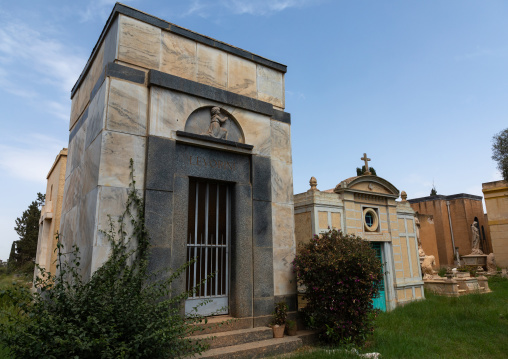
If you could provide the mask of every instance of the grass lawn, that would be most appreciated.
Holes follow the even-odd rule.
[[[365,347],[360,349],[360,353],[379,352],[383,358],[458,358],[508,358],[508,279],[496,277],[489,280],[489,286],[493,292],[486,294],[472,294],[457,298],[447,298],[426,293],[427,300],[411,303],[388,313],[381,313],[376,322],[376,328],[374,334],[368,341]],[[307,349],[290,357],[291,359],[352,358],[357,357],[339,350],[313,349]]]

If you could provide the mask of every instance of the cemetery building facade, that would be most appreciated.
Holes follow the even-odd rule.
[[[47,185],[45,195],[45,203],[41,209],[41,214],[39,222],[39,230],[35,264],[36,262],[41,267],[53,274],[56,274],[56,268],[57,252],[55,251],[57,246],[57,234],[60,228],[64,191],[65,177],[68,151],[65,147],[58,154],[47,176]],[[38,271],[36,267],[33,274],[37,275]]]
[[[210,274],[216,274],[186,302],[186,311],[208,297],[214,301],[200,309],[202,314],[227,314],[244,320],[246,327],[267,325],[276,302],[285,300],[294,312],[296,305],[296,286],[291,264],[295,254],[290,117],[284,110],[284,80],[286,66],[183,28],[117,3],[72,93],[69,145],[61,228],[64,245],[78,244],[85,277],[90,275],[108,258],[110,247],[101,231],[108,229],[108,214],[115,220],[122,213],[130,185],[129,163],[132,157],[137,189],[145,202],[146,224],[152,243],[149,266],[154,271],[165,268],[177,269],[194,257],[198,260],[173,284],[176,291],[188,290]]]
[[[415,220],[415,213],[407,201],[396,202],[400,192],[388,181],[375,175],[366,174],[341,181],[334,189],[320,191],[317,187],[317,181],[313,177],[310,182],[311,188],[306,192],[295,195],[295,234],[297,245],[308,241],[314,234],[318,234],[333,228],[338,229],[347,234],[354,234],[370,242],[383,263],[384,281],[379,298],[374,300],[374,306],[383,310],[390,310],[399,305],[415,300],[424,299],[423,284],[419,259]]]
[[[508,268],[508,182],[504,181],[482,183],[482,190],[484,194],[486,208],[487,212],[488,224],[490,231],[492,247],[492,251],[495,256],[496,264],[501,267]]]
[[[421,233],[420,240],[426,255],[434,255],[437,266],[456,266],[456,257],[470,254],[472,250],[472,236],[471,225],[476,222],[480,237],[480,248],[485,254],[492,253],[492,248],[489,235],[488,225],[485,220],[481,196],[462,193],[448,196],[440,195],[409,199],[411,206],[417,213],[422,229],[425,227],[425,233]],[[434,226],[434,234],[430,228]]]

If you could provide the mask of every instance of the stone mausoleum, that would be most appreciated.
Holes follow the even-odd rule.
[[[489,182],[482,184],[482,190],[484,195],[487,212],[488,226],[490,230],[492,248],[496,261],[497,265],[504,268],[508,267],[508,182],[503,180],[499,181]]]
[[[286,66],[211,38],[198,34],[121,4],[116,4],[84,69],[72,91],[72,105],[61,231],[65,246],[77,244],[80,248],[85,277],[90,275],[108,258],[109,246],[100,231],[108,229],[107,214],[116,218],[123,210],[129,187],[129,161],[133,159],[137,187],[146,204],[146,223],[153,245],[150,258],[150,269],[178,268],[192,258],[199,258],[175,285],[176,290],[184,290],[194,286],[211,273],[217,273],[186,304],[187,311],[205,298],[213,299],[212,303],[200,308],[202,314],[220,313],[243,319],[246,327],[265,325],[270,320],[275,302],[285,300],[294,312],[296,305],[296,288],[291,265],[295,252],[291,147],[290,140],[290,115],[284,111],[284,80]]]
[[[306,192],[295,195],[295,231],[297,244],[308,241],[314,234],[319,234],[332,228],[339,229],[348,234],[355,234],[370,242],[383,263],[384,281],[379,298],[374,300],[374,306],[383,310],[390,310],[401,304],[424,298],[423,284],[418,252],[417,231],[414,211],[406,200],[406,195],[402,191],[402,201],[395,201],[399,196],[399,190],[388,181],[369,172],[367,158],[364,154],[366,171],[364,175],[348,178],[342,181],[333,189],[321,191],[317,188],[317,180],[313,177],[310,182],[310,189]]]

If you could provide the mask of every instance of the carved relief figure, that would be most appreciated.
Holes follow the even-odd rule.
[[[421,257],[425,257],[426,255],[422,247],[421,241],[420,238],[420,223],[418,217],[415,217],[416,231],[416,235],[418,246],[419,256]]]
[[[493,274],[497,274],[497,267],[495,259],[494,253],[490,253],[487,257],[487,272]]]
[[[228,117],[223,117],[221,114],[221,109],[218,107],[212,107],[211,112],[211,120],[210,125],[207,131],[202,135],[207,135],[218,139],[222,139],[227,140],[227,129],[222,127],[228,119]]]
[[[436,263],[435,262],[435,257],[432,255],[428,256],[426,256],[422,264],[422,269],[423,279],[433,279],[434,273],[433,267]]]
[[[480,239],[478,227],[478,222],[476,221],[475,220],[471,226],[472,236],[472,250],[471,254],[483,254],[483,252],[479,249]]]

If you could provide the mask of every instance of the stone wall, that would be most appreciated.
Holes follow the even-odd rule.
[[[440,267],[437,244],[436,235],[436,230],[434,220],[432,215],[421,214],[419,213],[417,214],[420,224],[420,240],[424,251],[426,255],[434,255],[436,264],[436,267]]]
[[[504,268],[508,267],[508,182],[504,181],[498,181],[494,182],[482,183],[482,190],[484,195],[488,217],[488,222],[492,243],[493,252],[495,256],[497,265]]]
[[[460,255],[467,255],[471,253],[471,245],[472,235],[470,227],[476,217],[478,219],[480,231],[486,226],[485,222],[481,197],[467,194],[458,194],[447,196],[439,195],[413,199],[409,200],[413,209],[417,212],[421,214],[431,215],[434,219],[437,254],[431,253],[426,253],[434,255],[439,261],[441,266],[450,266],[454,264],[454,252],[452,242],[452,232],[450,228],[450,215],[453,234],[453,239]],[[484,250],[489,253],[491,248],[489,232],[485,230]],[[430,241],[421,237],[423,241],[428,242]],[[447,201],[449,204],[449,213],[448,210]]]

